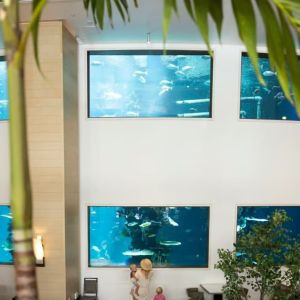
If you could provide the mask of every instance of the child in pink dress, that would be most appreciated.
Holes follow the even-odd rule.
[[[163,295],[163,291],[162,287],[158,287],[156,290],[156,296],[152,299],[155,300],[166,300],[165,296]]]

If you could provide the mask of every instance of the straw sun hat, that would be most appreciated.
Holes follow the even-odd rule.
[[[150,260],[146,258],[146,259],[141,260],[140,265],[143,270],[147,271],[151,271],[152,269],[152,264],[151,260]]]

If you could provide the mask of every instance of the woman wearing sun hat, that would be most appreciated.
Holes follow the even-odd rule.
[[[140,265],[141,269],[137,271],[135,276],[137,280],[137,287],[136,287],[134,295],[136,299],[141,300],[150,300],[149,291],[149,286],[153,273],[152,268],[152,264],[151,260],[146,258],[146,259],[141,260]]]

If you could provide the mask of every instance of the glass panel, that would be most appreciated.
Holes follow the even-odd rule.
[[[106,267],[127,266],[132,263],[139,264],[140,260],[144,258],[150,258],[156,267],[208,267],[208,241],[209,219],[209,207],[106,207],[92,206],[88,208],[89,228],[89,266],[94,267]]]
[[[240,119],[261,119],[284,120],[300,120],[293,105],[286,99],[278,81],[276,72],[272,72],[268,57],[265,55],[260,55],[259,64],[262,74],[268,86],[264,86],[259,83],[257,79],[252,65],[249,58],[246,54],[243,54],[242,59],[241,82]]]
[[[10,207],[5,205],[0,205],[0,264],[12,264],[13,262],[13,258],[12,231],[12,217],[10,209]]]
[[[267,218],[276,210],[285,210],[287,214],[292,220],[286,223],[287,227],[290,231],[291,235],[294,237],[300,237],[300,206],[244,206],[242,207],[238,207],[237,228],[237,232],[245,231],[249,231],[253,225],[258,223],[267,222]]]
[[[211,80],[212,60],[209,55],[193,51],[168,51],[168,55],[162,55],[161,51],[152,52],[144,51],[91,51],[88,56],[89,76],[89,105],[88,114],[90,118],[101,117],[185,117],[207,118],[211,117]]]
[[[7,81],[7,73],[6,62],[2,59],[0,57],[0,121],[3,120],[8,120],[8,100]]]

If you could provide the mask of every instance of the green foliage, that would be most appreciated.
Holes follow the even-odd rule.
[[[113,9],[112,0],[83,0],[84,6],[87,11],[88,11],[91,6],[91,8],[94,21],[103,31],[104,27],[104,22],[105,14],[107,11],[107,15],[109,19],[111,25],[113,28]],[[119,14],[124,22],[124,24],[127,20],[129,23],[130,19],[130,16],[128,8],[128,1],[126,0],[113,0],[113,2]],[[133,0],[135,7],[138,7],[138,2],[137,0]]]
[[[238,0],[232,0],[232,4],[235,17],[239,34],[241,39],[245,45],[257,76],[260,82],[264,84],[264,81],[262,77],[258,63],[258,58],[256,50],[257,41],[256,26],[256,22],[254,8],[251,0],[240,1]]]
[[[237,238],[237,243],[234,251],[224,250],[225,249],[218,250],[220,260],[215,267],[223,271],[226,281],[226,285],[224,289],[224,294],[229,293],[228,299],[236,300],[235,295],[231,291],[236,285],[236,289],[240,290],[245,283],[253,289],[253,290],[260,293],[260,299],[264,299],[265,296],[272,296],[276,299],[284,300],[285,299],[292,299],[291,297],[299,293],[300,289],[300,245],[298,241],[292,238],[285,226],[287,222],[291,221],[284,210],[276,211],[268,218],[268,222],[260,223],[252,226],[248,232],[240,231]],[[289,288],[282,288],[287,285]]]
[[[218,263],[215,266],[215,268],[222,270],[227,283],[223,291],[226,299],[231,300],[238,300],[247,299],[247,295],[246,291],[243,286],[246,281],[246,277],[242,273],[244,267],[242,263],[238,258],[235,251],[231,251],[227,249],[218,249],[218,253],[219,259]]]
[[[300,297],[300,243],[296,241],[295,240],[293,244],[288,246],[287,248],[287,252],[285,257],[286,259],[286,265],[287,269],[284,275],[284,281],[289,283],[289,287],[288,292],[284,291],[286,296],[287,294],[289,298],[297,297],[296,296]]]

